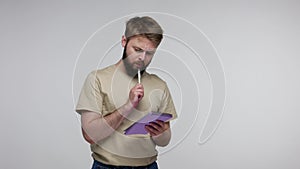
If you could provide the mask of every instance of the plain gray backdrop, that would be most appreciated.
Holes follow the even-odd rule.
[[[176,69],[172,66],[168,66],[173,60],[166,58],[155,58],[151,70],[160,74],[169,82],[180,117],[172,126],[174,136],[169,148],[160,149],[159,166],[163,169],[175,168],[224,169],[267,169],[300,168],[299,156],[300,152],[300,103],[300,56],[300,3],[296,1],[148,1],[31,1],[9,1],[0,0],[0,46],[1,82],[0,87],[2,116],[0,122],[1,137],[0,146],[1,153],[0,168],[53,169],[77,169],[90,168],[92,161],[88,144],[82,139],[78,117],[74,111],[74,107],[80,88],[87,73],[92,70],[118,60],[122,51],[118,41],[123,32],[123,21],[110,25],[112,29],[106,33],[98,34],[78,56],[89,37],[105,24],[133,13],[149,12],[159,12],[184,18],[195,25],[210,39],[219,55],[219,60],[222,64],[226,81],[226,96],[224,113],[220,124],[210,139],[203,144],[199,144],[200,131],[203,126],[211,97],[209,79],[204,66],[199,62],[198,67],[190,63],[184,68]],[[185,30],[181,22],[181,26],[165,29],[173,35],[187,36],[186,42],[198,44],[200,49],[209,43],[203,36],[190,38],[191,32]],[[173,65],[182,64],[182,60],[188,62],[188,50],[185,56],[169,48],[168,43],[169,37],[161,47],[170,51],[159,51],[161,55],[174,56]],[[102,62],[92,54],[96,44],[106,50],[116,43],[109,58]],[[165,28],[173,24],[174,17],[168,20],[160,15],[153,14]],[[200,96],[187,90],[187,82],[193,91],[198,84]],[[200,105],[199,116],[195,116],[197,109],[191,105]],[[192,69],[195,79],[183,74],[190,75],[188,67]],[[210,65],[211,69],[220,68],[216,61],[216,67]],[[98,44],[103,38],[108,43]],[[182,70],[183,76],[175,71]]]

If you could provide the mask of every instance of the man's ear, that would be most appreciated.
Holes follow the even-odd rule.
[[[122,48],[123,46],[124,48],[127,42],[127,40],[125,36],[123,34],[121,41]]]

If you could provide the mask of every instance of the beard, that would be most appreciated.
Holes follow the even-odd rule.
[[[128,59],[128,56],[126,51],[127,47],[127,42],[126,45],[124,47],[122,58],[126,71],[126,73],[130,76],[135,77],[133,78],[137,78],[138,69],[136,69],[134,68],[134,64],[138,62],[136,62],[130,63]],[[141,67],[140,71],[142,75],[144,73],[146,68],[149,64],[145,66],[142,61],[141,65],[142,63],[142,69]]]

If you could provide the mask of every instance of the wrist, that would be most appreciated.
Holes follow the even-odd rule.
[[[156,145],[164,147],[165,146],[169,144],[171,137],[171,131],[172,130],[168,129],[166,130],[162,133],[158,135],[154,136],[152,136],[152,140],[154,141]]]
[[[126,102],[126,103],[119,108],[119,112],[122,116],[126,117],[131,113],[134,108],[131,102],[129,101]]]

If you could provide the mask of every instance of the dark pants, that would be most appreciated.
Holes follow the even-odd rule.
[[[153,163],[146,166],[140,166],[136,167],[132,166],[117,166],[107,165],[95,160],[94,161],[92,168],[93,169],[158,169],[157,163],[155,162],[153,162]]]

